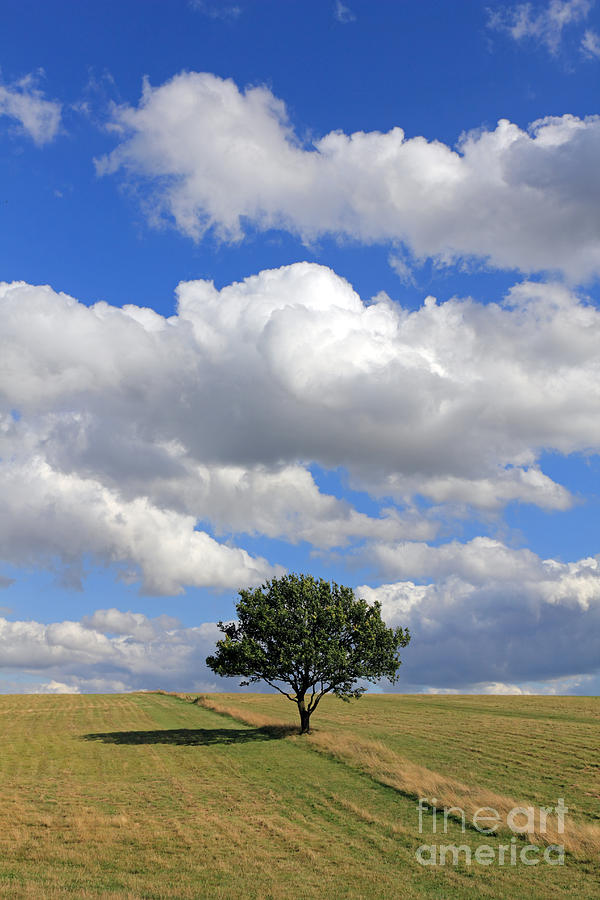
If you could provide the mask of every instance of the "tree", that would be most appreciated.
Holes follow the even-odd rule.
[[[406,646],[411,638],[407,629],[387,627],[381,617],[381,604],[355,598],[353,589],[307,575],[291,574],[268,581],[259,588],[240,590],[237,605],[237,622],[218,623],[225,637],[217,642],[217,652],[205,661],[218,676],[244,676],[243,685],[264,681],[297,705],[300,718],[300,734],[310,731],[310,717],[325,694],[331,693],[346,701],[360,697],[367,688],[355,685],[358,680],[373,682],[384,676],[395,683],[400,664],[399,649]]]

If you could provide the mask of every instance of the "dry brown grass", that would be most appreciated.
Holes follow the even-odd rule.
[[[542,824],[539,809],[527,801],[496,793],[477,785],[468,785],[425,767],[417,765],[397,755],[381,742],[356,740],[344,735],[324,732],[309,734],[308,741],[317,749],[356,767],[381,783],[394,788],[404,795],[415,799],[436,798],[437,809],[456,808],[464,811],[467,823],[472,820],[475,813],[483,808],[491,808],[497,812],[502,821],[498,829],[499,833],[513,834],[506,822],[507,814],[517,807],[531,807],[534,811],[534,830],[525,836],[530,843],[551,845],[563,844],[566,850],[579,858],[594,859],[600,851],[600,828],[589,823],[565,821],[564,833],[559,831],[556,816],[547,814]],[[516,824],[524,825],[524,820],[516,817]]]
[[[298,727],[292,726],[288,723],[284,723],[274,718],[251,709],[243,709],[230,704],[226,704],[213,700],[210,695],[197,695],[173,694],[178,698],[191,702],[223,715],[230,716],[250,726],[261,728],[285,729],[290,734],[298,732]]]
[[[379,741],[403,758],[470,785],[476,784],[500,794],[526,798],[539,807],[555,805],[559,797],[564,797],[572,818],[596,824],[600,823],[600,701],[594,697],[504,696],[464,696],[368,694],[359,701],[345,704],[333,698],[324,698],[314,718],[315,729],[347,734],[355,739]],[[256,711],[281,721],[296,722],[296,713],[293,705],[276,694],[237,693],[215,697],[221,702]]]
[[[380,741],[358,739],[343,733],[318,729],[301,739],[315,750],[325,753],[362,771],[378,782],[392,788],[410,798],[435,800],[438,810],[455,808],[464,811],[466,823],[472,822],[475,813],[485,807],[495,810],[501,820],[497,833],[513,834],[506,821],[507,814],[517,807],[531,807],[534,811],[534,829],[524,837],[531,843],[551,845],[562,844],[566,850],[578,858],[589,860],[595,859],[600,852],[600,827],[589,823],[567,820],[563,831],[559,831],[557,817],[549,814],[541,819],[539,809],[523,798],[519,799],[492,791],[479,785],[470,785],[401,757]],[[185,699],[257,727],[287,727],[284,723],[255,710],[213,700],[210,695],[178,695]],[[516,825],[524,824],[524,819],[516,818]]]

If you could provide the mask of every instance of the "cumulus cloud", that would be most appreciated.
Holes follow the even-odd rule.
[[[320,493],[310,473],[300,466],[271,471],[233,467],[191,466],[198,474],[197,481],[189,472],[164,483],[159,474],[139,473],[133,482],[124,478],[120,490],[106,486],[97,478],[85,477],[52,467],[39,457],[5,463],[0,470],[0,556],[15,565],[55,567],[60,562],[60,584],[82,590],[82,560],[90,555],[96,563],[116,566],[123,581],[141,581],[141,591],[147,594],[170,595],[181,593],[185,586],[231,588],[260,582],[285,570],[228,543],[222,544],[195,526],[199,518],[209,522],[217,533],[242,532],[285,539],[292,542],[307,541],[324,549],[364,538],[387,540],[403,537],[433,538],[437,530],[435,523],[413,512],[401,516],[396,509],[387,509],[379,519],[357,512],[350,504]],[[8,587],[15,579],[0,580],[0,587]],[[63,463],[70,447],[62,446]],[[88,462],[71,458],[71,464]],[[144,493],[155,494],[154,503]]]
[[[586,19],[593,5],[593,0],[550,0],[549,4],[535,7],[530,3],[522,3],[506,9],[491,11],[488,22],[489,27],[507,32],[515,41],[531,40],[546,48],[552,55],[556,55],[560,48],[565,28],[578,24]]]
[[[130,612],[123,612],[115,608],[96,610],[92,615],[82,617],[81,624],[85,627],[108,634],[127,635],[140,640],[152,640],[162,631],[166,631],[170,629],[176,629],[180,624],[177,619],[165,615],[149,618],[145,614]]]
[[[493,130],[483,129],[462,135],[456,148],[420,137],[407,138],[399,126],[388,132],[331,133],[305,147],[292,128],[283,103],[263,86],[240,91],[233,81],[194,72],[183,73],[155,89],[146,82],[138,107],[114,106],[113,126],[122,139],[113,151],[95,162],[99,174],[121,173],[150,180],[155,194],[147,207],[154,222],[169,217],[183,234],[199,240],[211,228],[222,240],[241,240],[246,224],[259,229],[284,228],[308,241],[327,233],[364,242],[404,243],[417,258],[433,257],[443,264],[474,256],[492,265],[524,271],[561,270],[577,281],[600,273],[600,180],[596,163],[600,147],[600,118],[593,116],[583,119],[570,115],[540,119],[525,130],[504,119]]]
[[[82,622],[67,621],[44,624],[33,621],[10,621],[0,617],[0,669],[6,674],[6,684],[12,693],[25,688],[27,692],[66,693],[152,689],[192,690],[215,689],[217,682],[228,685],[207,670],[204,662],[221,633],[214,623],[205,623],[196,627],[184,628],[178,623],[165,617],[149,618],[140,613],[122,612],[114,610],[99,610]],[[38,680],[27,683],[26,676],[33,676]]]
[[[71,686],[64,683],[53,680],[43,685],[39,693],[70,694],[80,693],[78,686]]]
[[[0,116],[5,116],[18,122],[20,127],[36,144],[40,146],[53,140],[59,132],[61,121],[61,104],[56,101],[51,101],[44,98],[43,92],[39,89],[37,76],[29,75],[24,78],[10,85],[0,85]]]
[[[508,501],[521,500],[548,509],[567,509],[574,498],[540,469],[537,458],[544,448],[566,453],[599,451],[600,312],[560,285],[530,284],[517,285],[502,306],[455,299],[439,304],[431,298],[411,313],[382,295],[365,304],[347,282],[325,267],[305,263],[264,272],[218,291],[209,281],[180,284],[177,314],[166,318],[140,307],[85,306],[65,295],[19,283],[0,286],[0,455],[0,543],[3,560],[19,565],[52,565],[61,560],[66,584],[80,585],[84,557],[119,567],[123,578],[141,580],[142,591],[172,595],[187,585],[233,587],[259,582],[280,569],[218,537],[248,534],[308,542],[321,549],[368,541],[377,548],[372,559],[386,572],[390,555],[398,578],[401,555],[423,553],[436,532],[435,512],[424,515],[414,506],[417,495],[437,504],[497,511]],[[382,499],[380,515],[365,515],[346,502],[320,491],[307,465],[348,469],[352,485]]]
[[[477,478],[452,475],[433,475],[405,476],[397,473],[389,474],[378,481],[374,479],[369,483],[369,489],[373,494],[407,499],[419,494],[441,504],[462,504],[482,510],[499,510],[509,502],[515,500],[531,503],[548,510],[565,510],[573,506],[573,497],[567,489],[553,481],[534,465],[527,468],[515,467],[500,469],[491,477]]]
[[[530,551],[510,548],[497,541],[478,538],[466,544],[455,542],[439,547],[393,547],[382,557],[391,573],[433,580],[425,585],[406,580],[375,587],[361,586],[356,592],[370,602],[380,600],[386,621],[408,626],[415,639],[403,655],[402,685],[490,692],[578,692],[589,688],[591,682],[600,683],[600,661],[597,636],[600,625],[600,556],[564,563],[551,559],[543,560]]]
[[[41,459],[31,459],[26,465],[5,465],[0,473],[0,540],[3,557],[18,565],[50,565],[57,558],[67,565],[75,564],[75,583],[71,577],[71,586],[77,586],[80,562],[88,554],[102,564],[132,564],[141,571],[142,591],[149,594],[179,594],[185,585],[200,587],[206,586],[235,587],[245,583],[259,584],[266,576],[283,572],[282,567],[270,566],[263,558],[253,558],[245,550],[220,544],[205,532],[195,530],[196,521],[193,517],[158,507],[142,496],[127,500],[95,479],[57,471]],[[137,580],[137,573],[124,572],[123,577]]]
[[[355,593],[371,602],[380,601],[387,624],[409,626],[414,639],[403,654],[400,689],[434,692],[533,693],[593,693],[600,683],[597,637],[600,620],[600,556],[565,564],[481,538],[461,546],[454,542],[447,548],[428,548],[411,570],[435,572],[435,581],[425,585],[406,580],[371,587],[363,584]],[[205,667],[205,659],[221,634],[214,622],[186,628],[170,616],[155,617],[114,609],[101,609],[78,621],[43,622],[0,620],[0,691],[57,693],[106,692],[161,688],[171,690],[237,690],[238,682],[218,678]],[[423,563],[428,551],[430,562]]]
[[[34,680],[21,676],[17,678],[0,677],[0,694],[76,694],[80,693],[79,687],[74,684],[67,684],[53,679],[49,682]]]
[[[319,548],[349,546],[366,539],[384,548],[402,541],[430,541],[436,534],[435,512],[418,512],[418,497],[443,506],[498,511],[506,502],[520,500],[548,509],[567,509],[575,499],[539,468],[540,452],[598,452],[600,445],[600,312],[561,285],[530,283],[515,286],[503,304],[427,298],[420,310],[408,311],[382,294],[365,304],[347,282],[325,267],[303,263],[261,273],[219,290],[204,280],[179,285],[177,314],[166,318],[141,307],[84,306],[66,295],[20,283],[0,286],[0,531],[3,559],[19,565],[52,565],[58,558],[67,569],[65,580],[77,586],[84,556],[122,569],[125,578],[141,577],[143,591],[171,594],[188,585],[232,587],[259,582],[279,569],[231,544],[231,535],[250,534],[310,543]],[[308,465],[347,469],[352,485],[381,499],[379,515],[362,514],[348,502],[320,492]]]
[[[384,574],[394,573],[398,576],[409,575],[419,578],[434,578],[456,576],[475,584],[483,584],[491,578],[502,578],[508,567],[513,578],[540,578],[543,573],[541,562],[533,552],[527,549],[517,550],[507,547],[498,540],[485,537],[478,537],[465,544],[455,540],[438,546],[432,546],[423,542],[404,542],[394,545],[377,545],[372,551],[377,562]]]

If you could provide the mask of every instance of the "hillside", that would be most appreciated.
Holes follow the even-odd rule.
[[[204,701],[233,706],[254,724],[163,694],[3,696],[0,701],[4,737],[0,768],[4,788],[0,802],[0,895],[14,897],[78,897],[421,898],[596,898],[600,892],[599,856],[583,844],[565,857],[565,866],[487,865],[431,867],[419,865],[414,852],[432,834],[419,834],[416,802],[402,786],[392,786],[394,765],[420,778],[425,767],[442,785],[476,776],[477,784],[503,793],[511,784],[520,801],[564,798],[575,806],[576,827],[594,829],[598,816],[598,757],[587,752],[599,743],[597,700],[562,699],[554,709],[509,698],[365,697],[351,707],[332,701],[315,714],[315,733],[307,739],[263,724],[286,719],[286,700],[266,695],[209,695]],[[477,847],[483,836],[452,821],[443,841]],[[554,715],[560,715],[560,742],[556,737],[544,781],[543,764]],[[495,731],[491,725],[502,707],[502,720]],[[487,844],[501,843],[502,837],[484,837]],[[571,768],[559,774],[561,760]]]

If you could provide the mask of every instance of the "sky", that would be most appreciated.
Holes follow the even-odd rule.
[[[411,629],[397,685],[382,682],[373,689],[406,692],[600,694],[600,284],[600,116],[600,2],[576,0],[522,3],[355,0],[106,0],[95,2],[4,0],[0,49],[0,692],[107,692],[139,689],[236,690],[237,681],[217,678],[204,664],[219,634],[216,622],[234,618],[237,591],[289,572],[305,572],[350,586],[369,602],[380,601],[386,622]]]

